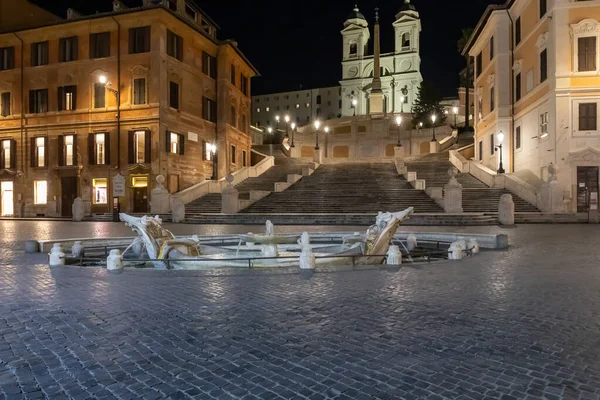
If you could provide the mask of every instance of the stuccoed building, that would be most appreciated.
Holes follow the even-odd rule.
[[[179,0],[163,1],[145,0],[142,8],[129,9],[115,0],[113,12],[84,16],[70,9],[66,20],[40,18],[36,25],[28,12],[21,17],[28,22],[28,29],[0,33],[0,155],[1,215],[70,215],[74,198],[82,197],[88,213],[108,213],[113,209],[113,178],[119,174],[125,178],[125,189],[118,199],[123,212],[148,212],[157,175],[165,176],[167,190],[174,193],[207,179],[220,178],[250,163],[250,79],[258,73],[244,56],[233,41],[221,41],[216,36],[217,26],[193,1]]]
[[[545,211],[583,213],[597,210],[598,187],[600,164],[600,130],[598,122],[600,73],[600,7],[596,1],[552,0],[508,0],[502,5],[489,7],[481,19],[465,51],[475,59],[475,160],[493,171],[498,170],[501,161],[510,181],[515,182],[514,176],[526,182],[517,187],[525,193],[529,190],[540,196],[549,186],[554,193],[537,205]],[[502,161],[498,146],[501,137],[504,137]]]

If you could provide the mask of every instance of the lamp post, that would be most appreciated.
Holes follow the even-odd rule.
[[[500,155],[499,167],[497,171],[498,174],[502,174],[506,172],[505,171],[503,167],[502,148],[503,147],[502,143],[504,139],[504,132],[500,131],[497,136],[499,145],[498,143],[497,149],[499,149]]]
[[[314,124],[314,125],[316,129],[316,141],[315,150],[319,150],[319,130],[320,124],[321,124],[319,120],[316,120]]]
[[[290,119],[289,115],[285,115],[284,120],[286,124],[286,129],[285,138],[289,138],[289,132],[288,134],[289,124]]]
[[[291,148],[294,148],[295,147],[294,140],[294,133],[296,129],[296,124],[294,123],[291,124],[292,131],[292,135]]]
[[[327,159],[328,155],[328,133],[330,129],[327,125],[324,129],[325,135],[325,147],[326,145],[325,152],[325,156]]]
[[[401,106],[401,113],[403,113],[403,105],[405,100],[405,96],[403,94],[400,98]]]
[[[435,135],[435,122],[437,118],[437,117],[434,113],[431,117],[432,123],[432,138],[431,142],[435,142],[437,141]]]
[[[209,144],[209,149],[211,153],[211,157],[213,166],[213,171],[211,179],[213,180],[217,180],[217,170],[218,166],[217,165],[216,146],[215,144]]]
[[[354,110],[354,116],[356,116],[356,111],[357,103],[358,103],[356,99],[353,99],[352,102],[352,106]]]
[[[396,118],[396,122],[398,130],[397,141],[397,147],[402,147],[400,139],[401,129],[402,118],[401,116],[397,116]]]
[[[459,109],[458,111],[458,107],[454,106],[456,107],[453,107],[454,120],[454,127],[458,126],[457,125],[457,116]]]

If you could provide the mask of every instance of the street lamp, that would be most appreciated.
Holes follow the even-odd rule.
[[[431,117],[432,123],[432,142],[436,142],[437,141],[435,135],[435,122],[437,118],[437,117],[434,113]]]
[[[354,110],[354,116],[356,116],[356,111],[357,103],[358,103],[356,99],[353,99],[352,102],[352,106]]]
[[[456,107],[453,107],[454,120],[454,125],[456,128],[457,124],[457,116],[459,109],[458,111],[458,107],[454,106]]]
[[[286,124],[286,131],[285,138],[289,138],[289,134],[288,131],[290,118],[289,115],[285,115],[284,119]]]
[[[499,145],[498,143],[497,149],[499,149],[500,154],[500,158],[499,167],[497,171],[498,174],[502,174],[506,172],[505,171],[503,167],[502,154],[502,143],[504,139],[504,132],[500,131],[497,136],[498,141]]]
[[[268,127],[267,130],[269,134],[271,134],[273,130],[271,127]]]
[[[296,123],[292,123],[291,125],[292,131],[292,138],[291,147],[293,148],[295,147],[294,140],[294,133],[296,129]]]
[[[216,152],[217,148],[215,144],[209,144],[208,146],[211,153],[211,158],[213,166],[213,171],[212,175],[211,180],[217,180],[217,159]]]
[[[403,114],[403,106],[405,99],[405,97],[403,96],[400,97],[401,107],[401,111]]]
[[[319,120],[316,120],[314,123],[314,125],[316,129],[316,143],[315,150],[319,150],[319,128],[321,124]]]
[[[401,115],[396,117],[396,122],[398,130],[397,147],[402,147],[400,139],[400,136],[402,119]]]

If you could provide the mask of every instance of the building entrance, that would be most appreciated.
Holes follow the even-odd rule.
[[[132,178],[133,194],[133,213],[148,213],[148,175],[145,176],[136,176]]]
[[[590,206],[593,201],[595,201],[597,206],[599,186],[599,167],[577,167],[577,213],[586,213],[590,211]]]
[[[66,217],[72,217],[72,206],[74,201],[77,196],[77,177],[61,177],[61,216]]]
[[[0,185],[1,199],[1,216],[9,216],[14,215],[14,208],[13,185],[13,181],[2,181]]]

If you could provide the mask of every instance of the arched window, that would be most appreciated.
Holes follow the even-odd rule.
[[[411,45],[410,40],[410,33],[406,32],[402,34],[402,39],[401,37],[402,43],[402,48],[410,48]]]
[[[357,54],[357,43],[350,43],[349,51],[349,55],[352,56],[356,56]]]

